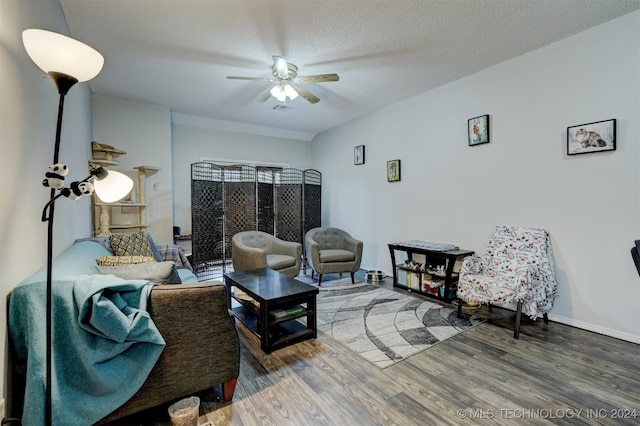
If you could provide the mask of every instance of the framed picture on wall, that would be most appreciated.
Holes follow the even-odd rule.
[[[489,115],[483,115],[481,116],[472,118],[468,120],[468,145],[473,146],[488,143],[490,142],[490,132]]]
[[[574,126],[567,128],[567,155],[573,155],[612,150],[616,150],[616,119],[612,119]]]
[[[387,178],[388,182],[395,182],[400,181],[401,177],[401,172],[400,165],[401,163],[399,159],[395,160],[387,161]]]
[[[365,163],[365,147],[364,145],[361,145],[354,147],[354,164],[357,165],[361,165]]]

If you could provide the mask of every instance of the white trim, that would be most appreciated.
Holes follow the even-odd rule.
[[[640,344],[640,335],[636,335],[600,326],[596,324],[586,322],[562,316],[553,315],[549,314],[548,316],[550,320],[581,329],[597,333],[622,340],[638,344]]]
[[[315,134],[282,129],[272,127],[212,118],[202,117],[172,112],[172,123],[177,124],[181,124],[196,127],[210,129],[216,129],[241,133],[252,134],[304,141],[310,141],[314,138]]]
[[[570,318],[549,313],[548,316],[549,320],[552,321],[587,331],[596,333],[626,341],[638,344],[640,344],[640,335],[636,335],[600,326],[596,324],[586,322]],[[514,311],[515,313],[515,304],[507,304],[503,305],[495,305],[502,308]],[[392,278],[394,274],[384,271],[386,277]],[[536,321],[543,321],[539,317]],[[369,270],[364,268],[361,266],[362,269]]]
[[[207,157],[200,157],[200,162],[208,162],[223,166],[228,165],[239,165],[260,166],[271,167],[290,168],[290,164],[282,163],[276,163],[261,161],[246,160],[228,159],[217,158]]]
[[[580,329],[604,335],[626,341],[640,344],[640,335],[635,335],[604,327],[594,324],[570,318],[549,313],[548,316],[549,320]],[[516,312],[516,304],[503,304],[501,305],[494,305],[496,306]],[[536,321],[543,321],[539,317]]]

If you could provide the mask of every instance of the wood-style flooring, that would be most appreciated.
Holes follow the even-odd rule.
[[[241,347],[240,377],[232,403],[219,403],[220,390],[215,388],[201,393],[200,425],[300,425],[492,425],[499,424],[574,425],[578,424],[595,425],[640,424],[640,345],[553,322],[522,320],[520,340],[513,339],[513,312],[505,309],[480,307],[474,312],[490,320],[383,370],[374,366],[319,332],[318,338],[278,350],[269,355],[262,353],[257,338],[238,325]],[[167,404],[124,419],[121,424],[168,425]],[[374,285],[392,288],[389,278]],[[323,281],[333,278],[325,275]]]

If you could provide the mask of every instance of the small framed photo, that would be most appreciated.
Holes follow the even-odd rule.
[[[468,145],[473,146],[488,143],[490,142],[490,130],[489,115],[483,115],[478,117],[472,118],[468,120]]]
[[[395,160],[387,161],[387,178],[388,182],[396,182],[401,180],[401,169],[400,167],[401,163],[399,159]]]
[[[361,145],[354,147],[354,164],[357,165],[361,165],[365,163],[365,147],[364,145]]]
[[[567,128],[567,155],[572,155],[614,150],[616,149],[616,119],[612,119],[574,126]]]

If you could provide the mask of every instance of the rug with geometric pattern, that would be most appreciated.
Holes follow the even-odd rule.
[[[462,318],[457,318],[457,309],[451,308],[365,283],[351,284],[350,278],[327,282],[323,282],[317,297],[317,323],[318,331],[329,336],[380,368],[386,368],[409,357],[458,334],[484,321],[483,319],[464,313]]]

